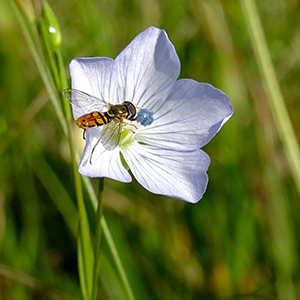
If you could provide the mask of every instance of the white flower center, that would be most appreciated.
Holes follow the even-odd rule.
[[[119,146],[121,147],[128,143],[132,140],[134,136],[134,132],[130,131],[132,130],[124,129],[121,133],[120,141],[119,142]]]

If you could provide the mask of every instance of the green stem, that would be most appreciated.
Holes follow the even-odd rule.
[[[78,256],[79,272],[81,288],[84,299],[90,299],[92,294],[93,282],[93,274],[94,256],[90,231],[90,227],[86,207],[84,202],[82,190],[81,177],[77,170],[77,166],[76,153],[74,141],[72,135],[72,122],[73,122],[70,104],[64,99],[62,99],[62,105],[64,112],[67,128],[68,136],[74,180],[75,190],[77,199],[79,214],[79,227],[78,250]],[[57,76],[59,84],[57,88],[61,95],[62,90],[68,86],[66,75],[65,75],[63,59],[60,50],[58,49],[54,52],[48,54],[53,63],[55,62],[54,72]]]
[[[26,21],[23,15],[19,10],[14,1],[11,2],[12,7],[17,17],[27,43],[34,58],[50,98],[52,102],[59,121],[64,132],[67,137],[66,121],[65,121],[57,92],[53,80],[44,60],[40,49],[36,45],[34,41],[38,40],[38,36],[37,31],[34,24],[30,23]]]
[[[11,1],[13,9],[20,23],[21,28],[31,52],[35,60],[40,73],[44,82],[65,136],[69,139],[72,162],[79,214],[80,222],[80,228],[78,241],[79,249],[79,259],[80,279],[84,299],[90,299],[91,295],[91,291],[93,284],[93,249],[90,236],[89,225],[88,219],[82,194],[82,190],[80,176],[77,171],[77,166],[79,162],[79,155],[76,153],[71,134],[71,109],[67,101],[63,102],[66,119],[64,115],[55,85],[42,54],[41,48],[38,47],[38,41],[39,39],[35,24],[28,22],[13,1]],[[116,248],[104,217],[102,215],[101,222],[104,235],[109,244],[110,250],[115,261],[119,273],[129,299],[135,300]],[[88,178],[84,177],[83,180],[89,194],[91,202],[96,210],[96,206],[97,200]],[[58,61],[62,87],[66,86],[65,76],[62,76],[64,67],[62,58],[60,52],[57,50]]]
[[[56,53],[55,53],[58,64],[58,70],[60,78],[61,84],[61,88],[60,92],[61,92],[68,87],[68,83],[65,72],[65,67],[62,55],[60,49],[58,49]],[[66,117],[72,119],[72,115],[71,106],[69,102],[65,99],[63,99],[63,107]]]
[[[94,266],[93,281],[93,285],[92,300],[96,300],[98,293],[99,271],[100,273],[100,252],[102,227],[101,223],[103,208],[103,199],[104,179],[100,177],[99,188],[98,203],[97,207],[96,216],[96,230],[95,235],[94,256]]]
[[[261,74],[272,110],[286,155],[299,193],[300,195],[300,151],[296,136],[290,119],[288,113],[279,84],[277,80],[274,68],[268,48],[257,9],[254,0],[240,0],[248,27],[257,62],[260,69]]]
[[[78,164],[76,157],[75,145],[73,140],[71,127],[73,122],[70,109],[70,105],[66,101],[62,103],[65,109],[65,120],[66,118],[68,136],[74,180],[75,190],[77,199],[79,214],[79,228],[78,259],[80,278],[81,287],[84,299],[91,299],[93,284],[93,274],[94,256],[91,237],[90,231],[90,227],[82,192],[81,177],[77,170]],[[58,54],[60,67],[58,68],[61,70],[63,64],[62,59],[59,51]],[[62,79],[62,87],[66,84],[66,80]]]
[[[77,200],[79,215],[79,223],[80,221],[79,230],[79,241],[78,247],[80,247],[78,252],[79,258],[79,266],[82,266],[79,271],[80,273],[80,281],[84,299],[90,299],[90,294],[91,296],[93,277],[92,279],[93,269],[93,252],[91,239],[90,232],[90,228],[88,218],[84,201],[82,193],[82,189],[80,177],[79,173],[77,171],[77,166],[76,161],[74,157],[74,147],[73,143],[69,139],[71,154],[72,160],[71,158],[72,163],[74,178],[74,182]],[[71,134],[68,135],[71,136]]]
[[[132,291],[125,271],[119,256],[115,245],[108,226],[107,224],[104,216],[102,216],[101,222],[103,233],[108,244],[109,248],[111,252],[116,266],[119,274],[124,286],[126,294],[127,294],[127,298],[131,300],[135,300],[134,296]],[[89,178],[85,177],[83,177],[84,183],[94,208],[96,211],[97,203],[97,198],[90,182]]]
[[[57,63],[55,59],[56,54],[52,51],[47,40],[47,39],[44,38],[45,47],[44,47],[46,52],[48,64],[50,70],[52,74],[53,79],[58,91],[61,91],[61,80],[60,75],[57,69]]]

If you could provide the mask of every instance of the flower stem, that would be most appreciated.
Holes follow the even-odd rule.
[[[99,272],[100,270],[100,253],[101,239],[102,227],[101,223],[103,208],[103,199],[104,179],[102,178],[101,177],[99,183],[98,202],[96,214],[96,230],[95,234],[94,255],[94,264],[93,281],[92,300],[96,300],[98,293]]]
[[[108,226],[105,219],[104,214],[101,219],[101,222],[103,233],[107,242],[111,253],[115,263],[121,279],[123,283],[127,297],[130,300],[135,300],[133,293],[131,288],[125,271],[119,256],[115,245]],[[96,211],[97,201],[96,196],[93,188],[91,184],[89,179],[87,177],[83,177],[84,183],[91,200],[91,202]]]

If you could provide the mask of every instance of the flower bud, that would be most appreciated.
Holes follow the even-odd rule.
[[[43,35],[51,49],[51,50],[56,51],[60,46],[62,42],[62,38],[61,33],[58,22],[53,11],[47,2],[43,2],[42,9],[42,20],[41,24],[42,30]]]

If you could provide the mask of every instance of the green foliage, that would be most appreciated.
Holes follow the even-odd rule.
[[[45,37],[45,24],[35,33],[32,24],[41,24],[41,6],[28,1],[18,1],[18,11],[11,1],[3,1],[0,12],[0,224],[0,299],[82,299],[77,266],[77,240],[80,211],[76,195],[69,144],[68,113],[58,94],[66,86],[62,64],[64,59],[66,74],[68,64],[72,58],[82,56],[103,56],[114,57],[140,32],[151,25],[165,29],[174,45],[181,61],[181,77],[210,83],[229,94],[235,109],[234,116],[205,148],[212,161],[208,172],[210,180],[205,197],[196,206],[178,200],[150,194],[135,182],[126,184],[105,179],[103,201],[103,212],[108,225],[135,299],[300,299],[299,243],[300,231],[298,181],[284,139],[279,118],[274,112],[262,69],[248,26],[246,6],[254,1],[197,0],[168,0],[64,1],[52,0],[44,13],[61,28],[62,45],[59,37]],[[299,27],[296,1],[266,1],[256,2],[275,72],[296,136],[299,140],[300,107],[296,96],[300,94]],[[120,274],[109,235],[106,231],[101,240],[99,299],[127,299],[128,291]],[[93,202],[88,201],[90,192],[84,181],[83,193],[92,239],[96,233],[97,222]],[[71,128],[76,150],[82,151],[82,132],[73,123]],[[41,37],[30,42],[23,28],[29,28],[31,37]],[[92,181],[92,187],[97,190],[99,183],[96,179]],[[87,248],[99,248],[87,241]],[[21,23],[16,10],[24,17]],[[41,48],[33,48],[39,41]]]

